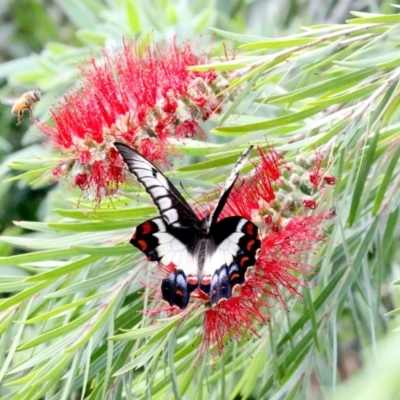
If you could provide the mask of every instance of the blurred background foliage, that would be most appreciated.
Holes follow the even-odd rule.
[[[269,38],[277,38],[298,33],[301,26],[333,23],[340,24],[350,17],[349,10],[373,13],[397,13],[390,5],[394,1],[356,0],[282,0],[276,1],[258,0],[210,0],[199,2],[184,0],[157,0],[151,1],[127,0],[4,0],[0,4],[0,96],[5,99],[16,97],[26,90],[38,87],[43,91],[42,100],[35,110],[35,116],[43,121],[47,118],[50,105],[70,88],[78,83],[79,71],[76,67],[92,54],[98,54],[100,48],[119,44],[122,37],[161,41],[176,36],[181,40],[194,39],[202,49],[212,47],[215,55],[224,56],[224,42],[232,54],[238,52],[238,43],[228,36],[223,39],[212,28],[236,33]],[[391,399],[400,398],[400,387],[396,374],[400,366],[400,358],[396,356],[400,340],[390,331],[397,324],[383,315],[398,306],[398,295],[390,286],[392,280],[399,277],[399,231],[397,223],[398,208],[392,210],[393,224],[383,231],[381,240],[388,243],[383,254],[375,251],[377,247],[365,245],[372,266],[379,256],[386,268],[382,271],[373,271],[377,281],[370,285],[376,298],[373,306],[364,298],[365,292],[358,287],[344,300],[353,303],[348,307],[339,306],[325,322],[337,334],[321,342],[332,346],[307,348],[309,358],[318,368],[318,378],[312,370],[308,376],[292,373],[290,381],[282,382],[282,386],[268,382],[262,389],[242,384],[236,398],[260,398],[261,393],[271,399],[296,398]],[[69,209],[75,208],[63,198],[67,189],[39,179],[31,186],[24,180],[2,182],[0,186],[0,231],[2,235],[19,237],[29,225],[15,226],[11,221],[52,221],[58,218],[53,211],[55,207]],[[14,160],[35,158],[46,154],[48,150],[43,144],[44,139],[26,118],[21,126],[16,126],[16,118],[10,114],[10,106],[3,104],[0,108],[0,180],[4,181],[17,174],[6,166]],[[0,256],[22,253],[22,248],[3,240],[0,244]],[[0,267],[3,275],[16,276],[20,274],[30,275],[29,269],[14,268],[9,265]],[[332,373],[338,381],[347,381],[336,389],[330,386]],[[251,363],[258,361],[273,367],[275,360],[255,360]],[[381,345],[372,335],[388,339]],[[328,360],[333,360],[338,367],[334,373]],[[374,323],[376,314],[380,322],[376,327],[366,326]],[[7,396],[9,389],[0,389],[0,396]],[[201,377],[213,383],[213,375]],[[368,313],[375,313],[373,318],[368,318]],[[238,362],[248,362],[243,356]],[[303,378],[309,384],[302,387]],[[9,294],[3,290],[3,296],[7,298]],[[233,386],[224,389],[228,393]],[[247,377],[254,380],[259,377]]]

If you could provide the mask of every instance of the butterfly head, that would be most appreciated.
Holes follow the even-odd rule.
[[[211,214],[208,214],[202,219],[201,224],[201,228],[204,232],[208,233],[210,231],[210,227],[212,222]]]

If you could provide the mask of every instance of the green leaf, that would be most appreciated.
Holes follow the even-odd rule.
[[[265,40],[251,43],[247,43],[240,46],[240,48],[247,50],[257,49],[261,48],[262,49],[276,49],[303,45],[308,44],[315,42],[317,38],[311,37],[290,37],[292,38],[273,39]]]
[[[378,212],[390,183],[392,179],[393,174],[398,162],[400,155],[400,146],[397,146],[396,150],[391,158],[385,174],[376,196],[374,204],[372,210],[372,214],[375,216]]]
[[[213,160],[203,162],[183,167],[179,168],[179,171],[195,171],[207,169],[215,167],[219,167],[229,165],[234,163],[238,158],[240,154],[241,153],[237,153],[234,155],[226,156],[224,157],[222,156]]]
[[[345,130],[345,128],[352,122],[344,118],[344,120],[336,124],[323,135],[319,136],[320,135],[314,136],[315,141],[314,139],[310,144],[303,147],[304,151],[311,150],[315,150],[313,149],[317,148],[325,143],[329,142],[330,139],[332,139]]]
[[[15,331],[11,343],[6,359],[4,360],[0,370],[0,382],[2,382],[5,375],[9,366],[12,365],[12,361],[14,358],[15,353],[20,341],[25,327],[21,324]],[[27,305],[23,310],[21,317],[22,319],[26,319],[29,314],[32,302],[33,302],[33,298],[31,298]]]
[[[10,315],[6,316],[0,324],[0,336],[3,333],[9,324],[13,316],[12,312]]]
[[[55,260],[67,257],[71,257],[77,253],[71,248],[60,248],[60,249],[40,251],[23,254],[16,255],[8,257],[0,257],[0,265],[8,265],[12,264],[19,265],[26,263],[30,263],[39,261],[50,260]]]
[[[71,354],[86,343],[92,338],[96,331],[98,331],[104,324],[107,319],[114,308],[120,295],[122,289],[125,288],[120,288],[106,305],[106,307],[102,307],[102,312],[98,318],[94,323],[90,325],[89,329],[83,335],[83,337],[81,337],[71,346],[65,351]]]
[[[45,313],[41,314],[37,316],[21,322],[25,324],[32,324],[48,320],[56,316],[59,316],[64,314],[68,311],[72,309],[77,309],[78,306],[84,305],[88,303],[93,300],[105,297],[109,294],[110,291],[97,293],[93,295],[85,297],[79,300],[71,302],[63,306],[56,308],[52,309]]]
[[[182,316],[178,316],[160,319],[157,324],[148,326],[143,328],[139,328],[133,329],[126,333],[110,337],[110,340],[124,341],[129,340],[135,340],[151,336],[150,343],[156,341],[174,328],[178,323],[182,321]]]
[[[101,32],[89,29],[79,29],[76,33],[76,37],[82,41],[83,43],[90,44],[98,45],[98,46],[102,45],[106,42],[108,35],[107,35],[103,32]]]
[[[303,100],[308,97],[311,97],[323,93],[327,93],[332,90],[336,92],[340,91],[340,88],[347,87],[350,85],[354,85],[358,82],[372,75],[376,70],[372,68],[365,68],[365,69],[352,72],[333,78],[327,79],[323,81],[292,92],[284,95],[267,97],[266,101],[272,104],[288,103],[292,103],[296,101]]]
[[[350,226],[354,224],[361,199],[367,177],[373,163],[376,149],[378,143],[380,130],[377,127],[374,134],[370,142],[369,147],[364,156],[361,163],[356,181],[351,204],[348,221]],[[381,103],[377,109],[374,113],[375,116],[378,116],[387,103],[390,98],[393,94],[395,88],[395,84],[392,84],[390,88],[386,93],[384,98]]]
[[[132,33],[136,34],[140,32],[142,29],[140,19],[139,11],[137,2],[134,0],[126,0],[126,14],[128,22],[129,27]]]
[[[0,312],[8,309],[15,305],[19,304],[23,301],[33,298],[34,295],[38,295],[42,290],[48,286],[54,281],[49,280],[48,281],[39,283],[23,290],[13,296],[6,299],[0,300]]]
[[[58,338],[75,330],[80,327],[83,327],[85,322],[91,318],[98,310],[92,309],[78,318],[68,323],[66,323],[57,328],[46,332],[22,344],[18,349],[18,351],[27,349],[43,343]]]
[[[248,35],[239,34],[215,28],[211,28],[212,31],[216,33],[220,36],[231,40],[235,42],[249,43],[263,41],[266,39],[264,37]]]
[[[239,105],[246,97],[252,89],[254,86],[254,84],[259,77],[261,72],[258,72],[260,73],[254,75],[246,85],[240,92],[231,105],[226,111],[222,117],[219,121],[219,125],[223,124],[231,115],[236,109]]]
[[[321,107],[311,107],[309,109],[293,113],[285,116],[272,119],[259,123],[243,125],[223,127],[219,127],[214,130],[219,134],[226,133],[237,135],[247,132],[253,131],[273,128],[293,123],[304,119],[313,116],[324,109]]]
[[[29,178],[37,178],[37,176],[39,176],[43,173],[49,171],[50,169],[49,167],[46,167],[42,168],[26,172],[13,177],[5,180],[2,182],[10,182],[22,179]]]
[[[344,103],[352,101],[365,96],[369,94],[377,89],[381,86],[381,83],[374,83],[376,84],[371,84],[356,90],[352,90],[348,93],[342,95],[338,95],[330,96],[325,99],[320,99],[313,101],[309,102],[308,105],[313,106],[323,106],[327,107],[336,104]]]
[[[171,382],[175,399],[180,400],[181,400],[181,397],[180,392],[178,387],[177,376],[175,368],[174,355],[176,340],[176,330],[174,330],[172,335],[169,336],[168,351],[168,356],[169,368],[171,372]]]
[[[154,215],[156,212],[156,206],[149,206],[147,207],[140,207],[120,209],[112,209],[91,211],[79,210],[73,210],[55,209],[54,211],[60,215],[68,218],[83,219],[93,219],[110,220],[131,219],[144,217],[150,215]]]
[[[83,291],[88,291],[99,288],[100,286],[114,281],[114,279],[119,277],[123,275],[132,269],[132,265],[125,265],[124,267],[116,268],[108,272],[92,278],[76,283],[64,288],[46,295],[46,298],[54,298],[63,297],[67,295],[72,294]]]
[[[269,359],[266,360],[267,349],[269,344],[268,339],[264,337],[263,344],[257,353],[252,356],[249,360],[243,374],[231,393],[230,398],[234,398],[240,394],[245,398],[249,398],[253,392],[253,388],[256,386],[258,378],[263,368],[268,368],[268,364],[272,361]]]
[[[160,354],[164,351],[166,347],[172,331],[170,331],[163,339],[162,341],[156,342],[151,345],[146,345],[141,348],[140,351],[136,352],[133,360],[129,362],[115,373],[114,376],[118,376],[133,369],[137,369],[146,365],[147,364],[145,371],[143,373],[145,376],[146,371],[154,365],[158,358]]]
[[[20,58],[0,63],[0,78],[3,79],[8,78],[12,73],[29,71],[37,67],[35,60],[30,57],[22,57]]]
[[[60,0],[55,0],[57,4],[64,12],[73,23],[79,28],[92,28],[96,26],[97,20],[96,14],[93,13],[86,5],[84,1],[76,0],[70,0],[67,2]]]
[[[336,61],[335,63],[340,66],[347,68],[351,68],[358,69],[373,67],[381,69],[387,69],[399,66],[400,62],[400,52],[397,51],[390,54],[386,54],[382,56],[376,56],[369,59],[365,59],[361,61]]]
[[[131,220],[115,221],[97,221],[80,223],[76,222],[72,223],[48,223],[47,225],[57,231],[76,232],[93,232],[113,230],[131,228],[136,225],[138,225],[142,220],[132,219]]]
[[[395,24],[400,23],[400,15],[374,15],[376,16],[358,18],[347,20],[346,19],[346,23],[351,24]],[[356,16],[360,14],[358,13],[353,11],[352,14]]]
[[[44,281],[56,279],[70,273],[78,271],[83,268],[89,265],[98,260],[98,257],[94,256],[88,256],[76,261],[67,264],[61,267],[55,268],[49,271],[44,272],[39,274],[30,276],[25,279],[26,282],[31,282]]]
[[[375,217],[374,221],[366,233],[361,243],[358,247],[357,252],[353,261],[351,265],[351,270],[346,280],[340,289],[340,292],[344,295],[348,291],[351,284],[356,280],[361,269],[362,263],[366,255],[372,241],[372,240],[376,234],[376,229],[379,222],[379,218]]]
[[[40,386],[48,381],[54,380],[58,380],[65,367],[68,365],[72,355],[67,354],[60,357],[56,357],[51,364],[47,366],[48,368],[43,369],[44,374],[40,373],[36,375],[34,380],[29,383],[28,387],[36,386]]]
[[[104,247],[90,246],[80,246],[76,245],[72,246],[73,250],[78,254],[88,254],[94,256],[116,256],[131,255],[134,250],[132,246],[128,244],[121,244],[123,245],[108,246]]]

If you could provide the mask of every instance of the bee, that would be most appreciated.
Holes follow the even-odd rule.
[[[21,97],[16,100],[13,105],[11,111],[12,114],[18,116],[18,121],[16,125],[22,124],[23,119],[23,115],[25,111],[28,111],[31,119],[33,118],[33,110],[35,105],[40,101],[41,97],[41,93],[39,89],[34,90],[26,92],[21,95]]]

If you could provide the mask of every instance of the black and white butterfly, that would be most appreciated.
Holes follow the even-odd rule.
[[[244,283],[247,269],[255,264],[257,251],[261,245],[257,226],[247,219],[237,216],[233,216],[217,220],[226,202],[235,182],[251,151],[252,146],[240,157],[227,180],[216,207],[211,214],[200,220],[184,198],[166,177],[151,163],[137,152],[124,144],[115,142],[116,147],[129,169],[143,185],[152,198],[159,211],[160,216],[144,222],[137,227],[131,239],[130,243],[146,254],[147,258],[167,266],[172,262],[175,266],[174,272],[162,281],[162,296],[171,306],[175,305],[182,309],[187,306],[192,292],[198,288],[209,297],[211,305],[218,303],[222,299],[230,299],[234,286]]]

